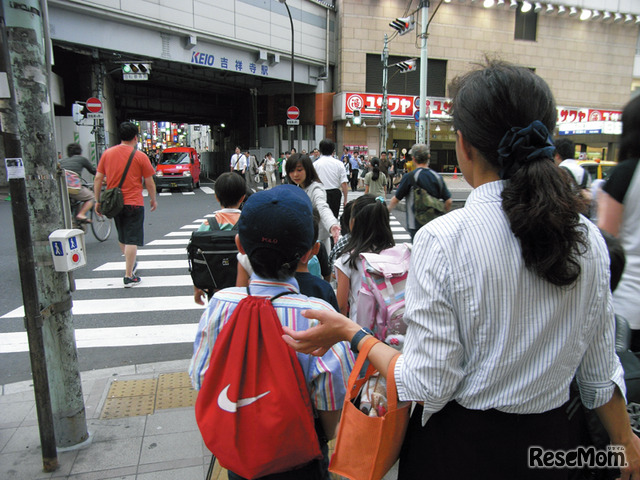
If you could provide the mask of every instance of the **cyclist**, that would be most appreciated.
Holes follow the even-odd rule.
[[[60,164],[63,169],[74,172],[82,179],[82,171],[85,169],[94,176],[96,173],[96,167],[92,165],[88,159],[82,155],[82,149],[80,145],[76,143],[72,143],[67,146],[67,153],[68,157],[60,161]],[[83,185],[78,193],[68,195],[71,199],[83,203],[76,217],[77,221],[83,223],[89,223],[91,222],[86,215],[88,211],[92,208],[93,204],[94,195],[87,187]]]

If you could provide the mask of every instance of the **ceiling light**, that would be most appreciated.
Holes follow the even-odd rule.
[[[451,3],[451,0],[444,0],[446,4],[447,3]]]
[[[509,8],[512,9],[517,9],[518,5],[517,1],[515,0],[510,0],[510,4]]]
[[[453,123],[450,127],[450,131],[453,132],[455,132],[455,127],[454,129]]]
[[[441,131],[440,125],[438,125],[440,124],[436,125],[435,130],[436,131],[438,132]]]
[[[634,21],[634,17],[631,15],[626,13],[624,22],[625,24],[629,24],[632,23]]]
[[[614,23],[619,23],[623,18],[622,14],[618,13],[615,13],[614,18]]]
[[[498,0],[497,5],[498,7],[503,6],[504,6],[505,2],[505,0]]]
[[[635,23],[638,24],[640,23],[640,16],[636,16],[636,18]]]
[[[412,127],[410,122],[408,125],[407,123],[407,128],[405,129],[409,130],[412,130]]]
[[[367,127],[367,125],[365,121],[363,120],[361,124],[362,127]]]
[[[527,1],[526,0],[522,2],[521,11],[522,13],[526,13],[530,11],[532,8],[532,4]]]
[[[610,20],[612,16],[610,12],[606,11],[603,12],[602,20],[605,21]]]
[[[591,16],[592,14],[591,10],[587,9],[582,9],[580,16],[580,20],[584,21],[588,20]]]
[[[494,6],[494,0],[484,0],[483,5],[486,8],[490,8]]]
[[[382,126],[381,122],[379,120],[376,126],[377,128],[381,128]]]
[[[395,122],[392,122],[389,128],[394,129],[396,129],[397,128],[395,124]]]
[[[596,20],[600,18],[601,16],[601,15],[600,11],[596,10],[593,10],[591,18],[592,20]]]
[[[349,128],[350,126],[351,128],[351,124],[349,120],[347,120],[345,127]]]
[[[535,3],[534,12],[536,13],[540,12],[542,10],[542,6],[541,3],[537,2]]]
[[[553,5],[551,4],[547,4],[546,11],[545,9],[545,14],[549,14],[553,13],[554,9]]]
[[[564,6],[560,5],[559,7],[558,5],[558,15],[562,15],[566,12],[566,8]]]
[[[569,14],[570,17],[573,17],[577,15],[578,13],[577,8],[575,7],[570,7]]]

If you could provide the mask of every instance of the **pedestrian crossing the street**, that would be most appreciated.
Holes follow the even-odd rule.
[[[177,344],[191,344],[195,337],[197,326],[203,307],[195,303],[193,296],[193,287],[188,270],[186,248],[192,232],[196,230],[206,218],[213,215],[208,214],[167,233],[163,237],[150,240],[144,247],[138,250],[138,269],[142,278],[140,285],[132,289],[124,289],[122,277],[125,266],[123,255],[109,258],[88,272],[78,272],[75,282],[72,311],[74,319],[76,341],[78,349],[107,348]],[[29,351],[26,332],[17,326],[16,331],[0,333],[0,354]],[[391,215],[391,226],[396,243],[410,242],[410,236],[398,221]],[[20,306],[0,316],[0,320],[15,320],[24,317],[24,308]],[[201,187],[197,195],[215,193],[208,187]],[[348,200],[353,200],[363,192],[349,192]],[[171,194],[180,194],[189,192],[171,192]]]

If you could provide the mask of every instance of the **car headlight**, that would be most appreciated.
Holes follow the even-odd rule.
[[[190,170],[186,170],[182,172],[183,176],[186,177],[191,177],[191,174]]]
[[[157,171],[156,174],[157,177],[163,177],[163,172],[161,171]]]

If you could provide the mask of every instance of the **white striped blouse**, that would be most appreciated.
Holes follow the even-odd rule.
[[[614,320],[609,283],[609,258],[605,243],[594,224],[582,217],[587,232],[588,248],[579,258],[582,273],[574,286],[557,287],[539,277],[525,267],[519,242],[513,234],[501,205],[502,180],[481,185],[471,193],[464,207],[432,221],[417,233],[413,247],[411,268],[407,285],[405,318],[408,327],[403,354],[394,369],[400,400],[424,401],[423,423],[452,400],[469,409],[483,410],[492,408],[509,413],[527,414],[544,412],[558,407],[569,399],[569,383],[577,376],[583,402],[587,408],[594,408],[608,402],[617,384],[624,395],[623,372],[614,348]]]

